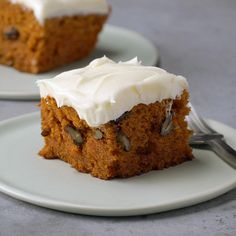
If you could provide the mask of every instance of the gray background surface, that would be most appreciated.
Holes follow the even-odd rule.
[[[139,32],[151,40],[160,51],[162,67],[174,73],[183,75],[188,78],[191,90],[191,98],[197,109],[202,115],[225,123],[236,128],[236,15],[236,0],[206,0],[202,1],[186,0],[110,0],[114,11],[108,23],[125,27]],[[64,235],[144,235],[213,235],[217,236],[226,235],[236,235],[236,189],[222,196],[199,205],[169,212],[145,216],[118,218],[93,217],[70,214],[49,210],[18,201],[0,193],[0,236],[55,235],[59,236]],[[0,120],[38,110],[37,102],[7,101],[1,100],[0,105]]]

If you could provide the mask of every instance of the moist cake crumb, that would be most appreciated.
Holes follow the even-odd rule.
[[[124,77],[124,84],[119,87],[119,91],[129,86],[133,88],[131,76],[134,80],[134,84],[138,84],[137,79],[140,70],[144,72],[140,81],[147,83],[146,77],[157,75],[156,80],[159,80],[158,86],[167,84],[169,78],[172,82],[169,87],[158,89],[156,91],[157,95],[166,93],[167,98],[160,98],[153,102],[144,105],[145,96],[150,96],[148,86],[146,92],[143,88],[143,100],[133,105],[131,109],[127,111],[124,107],[131,103],[133,99],[127,100],[125,105],[122,103],[119,108],[123,109],[123,114],[110,120],[111,116],[105,117],[103,115],[110,106],[115,106],[114,102],[118,102],[125,95],[121,92],[121,97],[116,96],[116,101],[111,100],[111,104],[108,106],[103,104],[97,104],[97,109],[95,116],[99,114],[99,110],[104,109],[102,113],[93,121],[94,116],[88,117],[89,123],[87,120],[80,117],[80,112],[85,111],[73,102],[77,95],[71,101],[71,105],[68,105],[68,99],[71,99],[71,93],[69,88],[67,98],[63,80],[66,74],[62,74],[60,78],[54,79],[48,82],[39,82],[41,93],[42,137],[44,135],[45,145],[39,154],[47,159],[53,159],[58,158],[69,163],[76,169],[81,172],[90,173],[91,175],[105,180],[117,177],[125,178],[141,174],[153,170],[159,170],[180,164],[193,158],[192,151],[188,143],[191,132],[187,127],[187,123],[184,117],[189,114],[190,109],[188,105],[189,93],[185,83],[183,83],[182,78],[178,78],[171,74],[153,67],[148,68],[135,63],[133,65],[123,64],[110,65],[111,61],[103,58],[84,69],[72,72],[75,78],[81,76],[78,81],[78,92],[87,83],[95,84],[103,72],[104,77],[101,81],[106,80],[107,84],[102,85],[106,87],[111,83],[113,75],[124,76],[132,70],[134,78],[129,74],[129,81]],[[91,105],[92,94],[90,94],[90,99],[84,97],[83,105],[88,102],[84,116],[90,115],[93,110],[89,111],[89,105]],[[182,86],[183,90],[176,95],[175,98],[169,97],[173,90],[177,91],[177,86]],[[64,90],[63,98],[58,89],[58,86],[62,86]],[[97,76],[91,76],[91,81],[87,75],[91,75],[92,70]],[[102,93],[103,100],[108,96]],[[85,89],[88,93],[92,91]],[[112,77],[108,78],[107,73]],[[72,74],[67,74],[72,78]],[[48,83],[52,85],[50,88]],[[52,87],[56,84],[57,87]],[[106,117],[108,121],[104,120]]]

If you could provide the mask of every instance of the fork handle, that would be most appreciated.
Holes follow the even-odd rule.
[[[221,159],[227,163],[232,167],[235,169],[236,169],[236,151],[228,145],[225,141],[221,139],[219,139],[215,140],[207,141],[208,144],[211,148]]]

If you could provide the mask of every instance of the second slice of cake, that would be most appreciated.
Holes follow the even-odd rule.
[[[55,68],[78,60],[87,57],[91,52],[95,46],[99,34],[110,12],[110,8],[106,0],[0,0],[0,64],[11,66],[18,70],[35,74],[45,72]]]
[[[116,177],[129,177],[153,170],[166,168],[192,159],[192,151],[188,143],[189,137],[191,133],[187,128],[185,117],[189,112],[188,101],[189,94],[187,81],[184,77],[171,74],[157,67],[142,66],[136,59],[126,62],[116,63],[108,58],[104,57],[93,61],[86,67],[63,73],[52,79],[38,81],[41,95],[42,135],[45,140],[45,145],[39,154],[48,159],[59,158],[69,163],[79,171],[89,173],[102,179],[110,179]]]

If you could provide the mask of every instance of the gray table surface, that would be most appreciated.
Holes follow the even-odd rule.
[[[151,40],[160,51],[162,67],[171,72],[183,75],[188,78],[191,90],[191,100],[202,115],[225,123],[236,128],[236,34],[235,26],[236,22],[236,0],[207,0],[203,1],[187,0],[109,0],[113,7],[113,13],[108,23],[121,26],[140,32]],[[226,235],[236,235],[236,189],[213,200],[194,206],[164,213],[135,217],[116,218],[94,217],[63,213],[38,207],[19,201],[0,193],[0,236],[13,236],[66,235],[70,236],[75,235],[161,235],[213,235],[217,236]],[[37,102],[7,101],[1,100],[0,105],[0,120],[8,118],[38,110]]]

